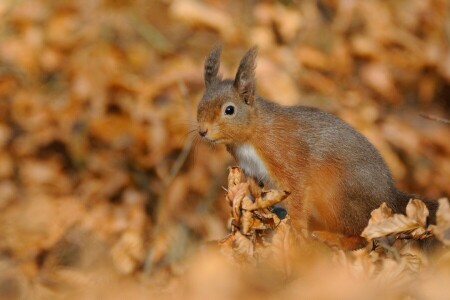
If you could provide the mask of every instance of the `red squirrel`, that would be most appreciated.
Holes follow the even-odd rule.
[[[294,228],[301,230],[336,233],[360,243],[360,234],[367,224],[372,210],[376,209],[384,202],[397,213],[403,213],[411,196],[398,190],[395,185],[389,169],[378,151],[365,137],[348,124],[335,116],[315,108],[302,106],[282,106],[256,95],[255,73],[257,48],[253,47],[242,58],[234,80],[223,80],[218,74],[220,63],[221,47],[214,47],[205,60],[204,70],[205,92],[198,106],[197,118],[199,135],[209,143],[224,144],[246,175],[252,177],[265,185],[290,191],[290,195],[286,200],[286,209],[291,217]],[[430,211],[429,223],[434,223],[437,204],[430,200],[424,200]]]

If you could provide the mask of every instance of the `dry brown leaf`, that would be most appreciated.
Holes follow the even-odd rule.
[[[267,229],[274,229],[278,225],[280,221],[277,215],[272,212],[266,208],[259,208],[252,210],[248,210],[243,207],[250,207],[254,204],[252,200],[246,195],[242,200],[241,204],[242,214],[238,224],[241,224],[241,230],[243,234],[255,233],[258,229],[259,231]]]
[[[279,4],[272,8],[271,10],[273,13],[272,18],[273,18],[272,22],[267,25],[273,25],[274,22],[278,26],[278,30],[284,42],[289,42],[295,39],[295,38],[299,32],[303,25],[303,20],[302,16],[298,11],[294,9],[290,9],[290,7]]]
[[[369,253],[368,249],[363,248],[355,251],[347,251],[339,250],[334,252],[333,259],[334,262],[345,269],[349,276],[353,279],[360,279],[362,278],[368,280],[375,278],[380,271],[380,262],[379,256],[375,255],[373,251]]]
[[[136,270],[144,261],[145,255],[142,232],[134,230],[129,230],[122,234],[122,235],[116,244],[112,247],[111,252],[112,259],[114,264],[119,272],[123,274],[129,274]]]
[[[405,285],[411,282],[415,278],[413,273],[408,269],[405,261],[403,260],[399,262],[393,259],[387,258],[380,261],[381,265],[380,270],[373,278],[380,286],[393,287],[400,287]]]
[[[9,180],[1,180],[0,183],[0,196],[1,194],[0,201],[0,210],[4,209],[6,207],[18,198],[19,192],[16,185],[15,185],[13,181]]]
[[[235,24],[230,16],[218,9],[210,5],[193,0],[178,0],[173,2],[170,8],[170,13],[177,19],[191,25],[195,26],[202,25],[213,29],[217,31],[227,40],[235,40],[237,31],[235,25]]]
[[[245,210],[253,210],[267,208],[273,206],[286,199],[290,194],[290,193],[286,191],[281,191],[272,189],[267,191],[262,192],[261,196],[256,198],[255,202],[243,202],[241,207]]]
[[[79,221],[85,213],[84,208],[77,197],[61,197],[56,199],[41,195],[31,196],[25,201],[11,207],[1,215],[0,224],[0,235],[3,237],[0,241],[0,247],[14,252],[17,257],[21,257],[29,259],[41,251],[49,249],[65,234],[68,229]]]
[[[450,50],[447,50],[447,54],[446,52],[443,56],[442,64],[441,62],[438,66],[438,67],[441,74],[449,81],[450,81]]]
[[[2,123],[0,123],[0,148],[3,148],[7,143],[10,138],[12,133],[12,129],[9,128],[6,124]]]
[[[384,237],[390,235],[398,235],[402,233],[406,233],[413,238],[418,239],[424,238],[428,236],[426,229],[424,228],[427,215],[428,217],[428,210],[422,201],[415,199],[409,201],[406,209],[407,213],[407,216],[400,214],[388,215],[392,212],[384,203],[376,210],[371,214],[372,218],[371,218],[367,227],[363,231],[361,235],[368,240],[372,240],[376,238]]]
[[[436,225],[430,225],[429,227],[433,234],[443,243],[448,246],[450,246],[450,206],[449,202],[447,198],[440,198],[439,201],[439,207],[436,213]]]
[[[370,225],[374,225],[378,224],[391,217],[392,215],[392,209],[388,207],[386,203],[384,201],[380,206],[380,207],[376,209],[371,212],[371,217],[368,223]]]
[[[253,263],[255,262],[254,255],[254,246],[253,242],[244,235],[238,231],[237,231],[232,235],[234,236],[233,243],[233,251],[234,249],[233,256],[239,261]]]
[[[322,93],[325,95],[331,95],[336,92],[336,87],[337,89],[336,83],[333,79],[319,72],[315,71],[309,71],[309,72],[302,74],[301,79],[302,84],[315,90],[320,93]]]
[[[228,188],[231,188],[241,183],[243,175],[239,167],[231,167],[229,168],[228,183]]]
[[[268,229],[275,229],[280,222],[280,220],[276,214],[267,209],[262,209],[264,210],[256,210],[251,212],[252,223],[251,224],[250,229],[254,235],[256,231],[260,231]],[[244,210],[244,212],[249,212],[245,210]]]
[[[408,204],[406,208],[406,215],[411,219],[416,221],[420,226],[425,227],[426,225],[426,221],[429,214],[428,208],[427,207],[424,202],[418,199],[412,199]]]
[[[254,217],[252,212],[244,210],[242,213],[242,216],[239,221],[241,225],[241,230],[243,234],[247,235],[254,224],[257,221]]]
[[[261,189],[253,179],[246,179],[246,182],[242,182],[244,175],[239,167],[229,168],[229,175],[228,179],[229,185],[226,198],[232,207],[232,230],[240,229],[241,233],[255,238],[256,231],[262,231],[268,229],[273,229],[281,222],[277,215],[267,209],[283,200],[290,194],[285,191],[272,190],[261,192]],[[256,196],[256,201],[251,200]]]
[[[350,44],[352,48],[352,50],[355,54],[356,55],[364,57],[376,57],[379,50],[379,45],[371,38],[364,35],[354,35],[352,39]]]
[[[232,221],[235,226],[232,227],[232,233],[219,243],[222,252],[232,256],[238,261],[243,261],[253,263],[270,256],[272,260],[276,258],[270,249],[272,242],[264,243],[264,239],[285,243],[283,239],[291,239],[293,234],[286,218],[283,224],[276,214],[269,210],[268,208],[278,203],[286,198],[290,194],[285,191],[270,190],[262,193],[258,185],[251,179],[246,179],[246,182],[241,182],[244,178],[241,169],[238,167],[229,168],[229,175],[228,180],[229,184],[227,198],[232,207]],[[260,194],[256,201],[251,200],[256,194]],[[279,248],[289,247],[287,244],[278,245]],[[286,265],[280,265],[279,269],[286,269]],[[256,241],[263,241],[263,246]]]
[[[226,237],[221,240],[220,239],[217,243],[221,252],[226,255],[232,257],[234,238],[234,232],[231,233],[226,236]]]
[[[427,265],[427,261],[422,252],[409,240],[402,240],[388,252],[372,251],[369,252],[367,248],[349,252],[339,251],[334,258],[337,263],[346,268],[351,276],[358,278],[366,278],[374,282],[379,286],[394,288],[403,288],[416,279],[416,273],[425,265]],[[395,255],[391,255],[391,251],[395,251]]]
[[[402,240],[399,248],[399,254],[405,262],[407,268],[411,271],[416,273],[420,271],[423,267],[428,266],[429,262],[428,259],[429,255],[425,252],[424,252],[422,247],[416,241],[408,240]]]
[[[377,63],[372,63],[364,66],[361,70],[361,76],[365,83],[374,90],[393,103],[400,101],[400,96],[397,89],[396,84],[387,66],[383,64]]]
[[[12,176],[13,174],[14,168],[14,164],[13,160],[11,156],[8,152],[4,151],[0,151],[0,179],[8,178]]]
[[[295,255],[297,247],[297,238],[296,233],[292,227],[290,223],[290,219],[287,217],[280,222],[275,229],[272,237],[269,246],[271,252],[274,266],[281,270],[287,277],[292,273],[293,263],[296,259]]]
[[[232,205],[232,217],[236,225],[239,224],[239,220],[242,213],[241,212],[241,207],[242,201],[246,195],[248,191],[248,184],[246,183],[241,183],[229,189],[228,190],[227,199]]]
[[[51,18],[47,24],[46,33],[46,37],[49,43],[55,46],[59,47],[63,49],[69,49],[75,46],[78,38],[77,30],[80,26],[80,21],[76,14],[68,13],[61,13]]]
[[[261,92],[263,95],[267,95],[268,98],[273,99],[279,103],[285,105],[297,105],[300,97],[298,85],[284,67],[279,66],[264,56],[260,56],[258,59],[256,74]]]
[[[306,46],[302,46],[297,49],[296,53],[298,57],[298,58],[302,63],[304,66],[312,68],[316,68],[320,70],[325,70],[329,68],[330,60],[329,62],[329,57],[320,51],[312,47]]]
[[[265,220],[265,223],[273,229],[280,223],[280,220],[277,215],[267,208],[263,209],[260,209],[252,212],[259,218]]]
[[[241,209],[249,211],[251,210],[247,208],[250,207],[254,205],[254,201],[248,196],[245,196],[242,201],[241,205],[240,206]]]

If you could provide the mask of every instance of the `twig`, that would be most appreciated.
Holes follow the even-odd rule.
[[[450,120],[448,119],[443,118],[435,116],[422,113],[419,114],[419,115],[424,118],[427,119],[439,122],[450,125]]]
[[[192,147],[193,141],[193,139],[188,139],[184,145],[182,150],[180,154],[178,156],[172,167],[168,176],[164,180],[164,186],[169,186],[169,185],[177,175],[179,172],[189,154]]]
[[[193,143],[194,139],[187,139],[180,153],[176,159],[170,170],[168,175],[164,178],[162,184],[165,191],[176,177],[183,166],[192,148]],[[162,221],[160,217],[164,208],[163,205],[163,200],[165,196],[165,192],[163,191],[156,200],[155,217],[155,224],[153,228],[152,233],[153,238],[159,235],[163,230]],[[144,274],[150,274],[153,269],[152,254],[153,248],[150,248],[147,254],[144,264]],[[186,87],[183,82],[179,82],[179,88],[182,95],[184,99],[187,99],[188,92]]]

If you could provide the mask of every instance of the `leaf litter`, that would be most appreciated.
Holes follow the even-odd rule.
[[[373,284],[403,291],[417,280],[421,270],[429,266],[429,254],[420,241],[436,238],[442,243],[437,243],[441,251],[448,253],[448,249],[443,246],[448,244],[448,233],[450,226],[448,219],[450,215],[448,199],[439,199],[438,219],[437,224],[427,226],[428,209],[420,199],[411,199],[406,208],[406,214],[394,214],[390,208],[384,203],[378,208],[373,211],[367,226],[360,235],[367,240],[367,246],[356,251],[344,251],[335,247],[329,248],[332,258],[329,268],[340,267],[347,271],[347,276],[363,278],[367,280],[364,284]],[[239,167],[233,167],[229,169],[227,201],[230,205],[231,217],[231,232],[225,239],[218,241],[220,251],[237,263],[240,268],[244,266],[270,267],[272,271],[277,271],[276,275],[289,281],[296,266],[295,261],[299,259],[298,255],[313,245],[315,241],[298,235],[292,227],[288,214],[281,219],[273,211],[273,205],[280,203],[290,195],[286,192],[274,190],[264,191],[260,188],[250,194],[249,184],[253,179],[246,179]]]
[[[448,87],[450,71],[448,0],[386,1],[230,1],[98,0],[60,1],[0,1],[0,299],[149,299],[311,298],[316,299],[448,299],[450,255],[447,248],[450,238],[448,200],[440,200],[436,226],[424,226],[426,212],[416,199],[406,215],[393,215],[386,206],[373,215],[367,229],[368,247],[349,252],[338,248],[341,237],[325,232],[310,233],[314,240],[293,231],[289,218],[271,205],[282,206],[285,191],[263,191],[254,180],[243,177],[238,168],[225,200],[220,188],[227,183],[225,168],[232,162],[223,147],[212,149],[195,139],[195,107],[203,91],[202,66],[205,55],[214,44],[224,43],[223,69],[226,76],[232,74],[238,59],[250,45],[259,44],[257,75],[261,95],[287,105],[311,105],[336,114],[362,132],[380,150],[401,189],[436,198],[450,195],[450,128],[448,124]],[[430,256],[421,246],[434,238],[446,245]]]

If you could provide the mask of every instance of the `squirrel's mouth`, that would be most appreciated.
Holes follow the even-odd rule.
[[[225,140],[222,138],[215,139],[211,139],[207,137],[203,137],[203,139],[210,143],[216,144],[223,143],[221,142]]]

